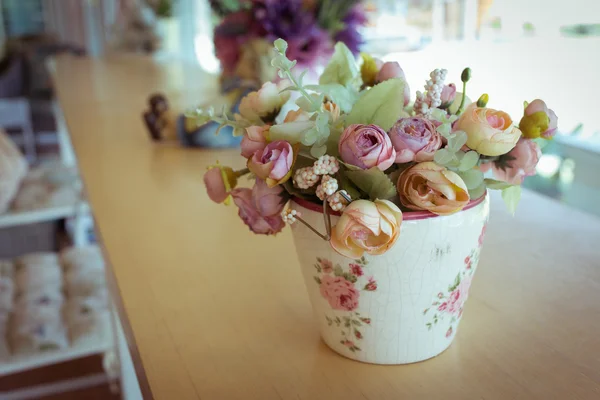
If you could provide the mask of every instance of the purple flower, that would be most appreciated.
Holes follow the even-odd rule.
[[[273,40],[281,38],[287,41],[304,33],[311,27],[315,25],[314,15],[304,9],[301,0],[288,0],[284,1],[276,0],[255,0],[254,5],[252,10],[256,20],[262,27],[269,38]]]
[[[343,42],[351,50],[354,55],[358,54],[360,47],[364,42],[361,35],[358,30],[358,27],[363,25],[367,22],[367,18],[365,14],[364,9],[361,5],[356,5],[351,9],[343,20],[345,27],[334,35],[334,42]]]
[[[324,61],[332,54],[333,50],[332,44],[329,36],[327,32],[314,25],[297,36],[293,37],[288,40],[288,57],[292,60],[296,60],[299,65],[317,65],[320,61]]]

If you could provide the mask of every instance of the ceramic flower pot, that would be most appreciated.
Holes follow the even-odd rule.
[[[426,360],[439,354],[449,347],[455,337],[478,261],[489,213],[489,200],[486,196],[471,203],[460,212],[442,217],[426,212],[404,212],[400,237],[394,246],[384,254],[376,256],[367,255],[358,260],[349,259],[336,253],[328,244],[299,222],[292,227],[296,249],[315,316],[324,342],[337,353],[359,361],[378,364],[404,364]],[[296,198],[291,207],[301,213],[303,219],[315,227],[324,227],[323,216],[319,206]],[[332,225],[339,218],[332,215]]]

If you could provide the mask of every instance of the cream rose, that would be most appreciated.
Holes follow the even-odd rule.
[[[344,210],[342,215],[332,230],[332,236],[330,242],[332,248],[342,255],[354,259],[360,258],[364,252],[374,255],[383,254],[395,243],[399,236],[402,219],[402,212],[395,204],[386,200],[377,200],[373,202],[366,200],[357,200],[350,203]]]
[[[415,165],[403,172],[399,177],[397,185],[398,192],[401,204],[405,207],[415,210],[426,210],[438,215],[448,215],[457,212],[467,205],[470,199],[467,188],[463,180],[455,173],[433,162],[424,162]]]
[[[453,130],[466,132],[467,136],[467,146],[483,155],[490,156],[497,156],[508,153],[516,144],[521,136],[521,131],[513,125],[513,121],[507,113],[489,108],[479,108],[475,103],[471,103],[453,126]]]

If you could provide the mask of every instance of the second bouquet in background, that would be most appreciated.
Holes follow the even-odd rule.
[[[210,0],[211,8],[221,19],[214,32],[214,42],[216,54],[222,65],[224,86],[243,85],[253,81],[261,84],[274,78],[277,71],[269,64],[273,54],[271,44],[277,37],[288,41],[288,55],[304,68],[313,71],[324,64],[332,54],[334,44],[339,41],[344,42],[354,54],[358,53],[362,40],[359,28],[366,23],[366,17],[360,0],[339,1],[335,0],[291,0],[287,1],[271,0]]]

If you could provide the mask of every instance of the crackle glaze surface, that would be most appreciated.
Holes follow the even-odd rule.
[[[473,208],[448,216],[403,221],[399,240],[387,253],[377,256],[367,255],[359,260],[348,259],[338,254],[325,242],[299,222],[292,227],[296,249],[315,316],[323,339],[327,345],[340,354],[359,361],[381,364],[400,364],[416,362],[436,356],[449,346],[456,334],[470,286],[478,261],[489,213],[489,195],[485,200]],[[302,213],[302,218],[315,227],[324,230],[323,216],[292,201],[292,207]],[[332,217],[332,225],[336,223],[338,217]]]

